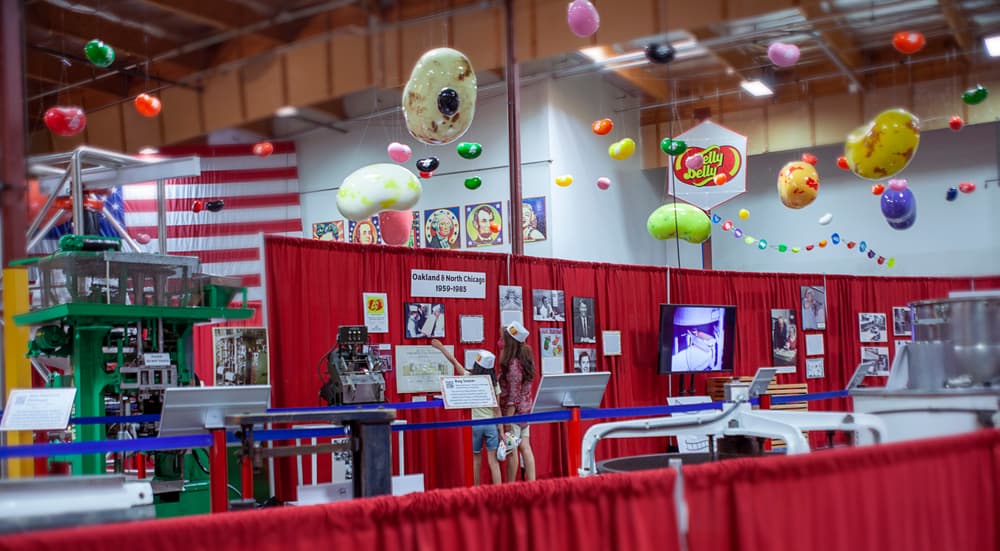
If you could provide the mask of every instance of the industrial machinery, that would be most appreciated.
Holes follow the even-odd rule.
[[[383,376],[386,366],[370,349],[367,326],[339,326],[337,337],[337,345],[326,355],[327,371],[329,377],[320,389],[319,396],[330,405],[341,405],[385,402],[385,381]]]

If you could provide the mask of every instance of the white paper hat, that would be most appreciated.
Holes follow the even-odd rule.
[[[494,354],[486,350],[480,350],[477,354],[475,362],[480,366],[486,369],[492,369],[494,366],[495,358]]]
[[[517,341],[522,343],[525,342],[529,335],[528,330],[519,322],[515,320],[508,324],[505,329],[508,334]]]

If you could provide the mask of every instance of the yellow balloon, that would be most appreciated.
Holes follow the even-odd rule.
[[[743,220],[744,220],[748,219],[750,214],[748,209],[740,209],[738,213],[739,218]]]
[[[781,201],[785,206],[794,209],[800,209],[810,204],[815,200],[819,185],[819,176],[814,166],[808,163],[800,161],[786,163],[779,173],[777,183],[778,194]]]
[[[557,177],[555,181],[558,186],[563,187],[567,187],[573,183],[573,177],[570,175],[563,175]]]
[[[609,148],[609,156],[615,160],[625,160],[632,156],[635,150],[636,144],[631,138],[626,138],[614,143]]]
[[[855,129],[847,138],[845,145],[845,156],[850,170],[860,177],[870,180],[879,180],[893,176],[907,166],[919,147],[920,133],[919,118],[908,112],[899,108],[883,111],[867,124]]]

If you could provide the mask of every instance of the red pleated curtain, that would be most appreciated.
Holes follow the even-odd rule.
[[[668,274],[671,303],[737,305],[735,376],[752,375],[759,367],[771,365],[770,308],[800,309],[799,288],[804,285],[826,285],[827,328],[824,332],[826,377],[807,380],[811,392],[842,389],[860,361],[857,312],[883,312],[891,321],[892,308],[916,300],[947,296],[948,291],[1000,287],[1000,278],[902,278],[723,272],[606,264],[483,253],[440,251],[324,242],[268,235],[265,239],[266,280],[272,365],[273,403],[278,407],[320,405],[318,364],[335,343],[337,326],[363,323],[362,292],[387,292],[390,333],[372,335],[372,342],[411,345],[428,344],[426,339],[405,339],[403,302],[444,302],[446,310],[446,344],[455,344],[456,356],[462,358],[464,348],[495,348],[499,329],[498,285],[519,285],[523,288],[525,325],[533,333],[529,341],[539,362],[537,332],[540,327],[561,327],[566,341],[566,371],[572,371],[572,322],[536,322],[531,319],[531,289],[563,289],[568,313],[574,297],[594,297],[598,332],[598,349],[598,369],[613,372],[603,407],[666,405],[668,377],[657,374],[659,304],[667,302]],[[465,485],[465,442],[460,429],[406,433],[406,472],[423,472],[427,489]],[[430,269],[484,272],[487,278],[486,300],[410,297],[410,269]],[[531,428],[540,478],[565,475],[564,425],[548,424]],[[664,451],[664,439],[622,439],[600,443],[598,458]],[[482,315],[485,321],[486,343],[459,345],[458,315]],[[467,419],[465,411],[421,410],[399,413],[410,422]],[[623,356],[602,357],[600,330],[621,330]],[[804,382],[804,346],[800,346],[797,373],[782,376],[781,382]],[[387,375],[387,401],[408,401],[410,397],[396,393],[394,373]],[[843,409],[849,406],[845,400],[812,402],[812,409]],[[285,493],[293,482],[294,468],[285,468],[278,485]],[[697,375],[697,391],[703,394],[708,375]],[[895,354],[890,330],[890,342],[884,344]]]

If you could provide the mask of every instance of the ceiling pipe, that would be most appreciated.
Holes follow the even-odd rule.
[[[840,72],[850,80],[852,84],[849,90],[852,93],[860,92],[865,90],[865,86],[861,83],[854,73],[840,58],[836,53],[832,51],[818,32],[813,31],[808,34],[813,37],[817,45],[829,59],[840,71]]]
[[[91,16],[124,26],[134,28],[154,37],[174,42],[183,42],[183,38],[168,32],[156,26],[144,23],[140,23],[132,20],[120,17],[108,11],[85,5],[76,4],[63,0],[44,0],[45,2],[58,8],[77,13]]]

